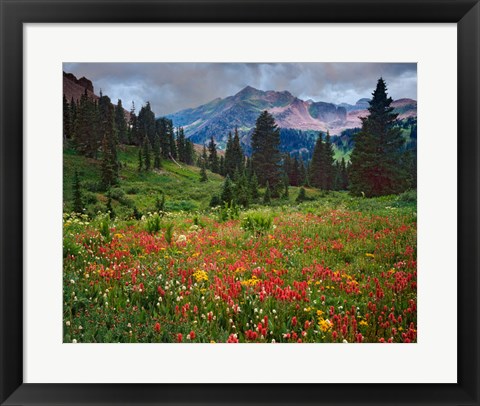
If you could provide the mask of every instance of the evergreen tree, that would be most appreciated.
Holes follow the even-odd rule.
[[[207,150],[205,145],[204,143],[200,161],[204,163],[206,168],[207,168],[208,164],[208,157]]]
[[[288,199],[289,195],[289,179],[287,174],[284,174],[283,184],[284,186],[284,190],[283,197]]]
[[[304,187],[301,187],[299,191],[299,193],[296,199],[296,202],[300,203],[306,200],[307,200],[306,193],[306,191]]]
[[[298,159],[297,156],[295,156],[289,172],[288,174],[290,183],[290,185],[295,186],[299,186],[301,182],[300,180],[301,176],[300,169],[300,164]]]
[[[169,158],[172,159],[177,159],[179,155],[178,154],[177,146],[174,133],[173,124],[170,119],[170,121],[167,126],[167,134],[169,142]],[[182,127],[182,131],[183,133],[183,129]]]
[[[124,144],[128,144],[128,134],[127,125],[125,117],[125,113],[122,104],[122,100],[118,99],[117,105],[115,108],[115,124],[118,136],[119,143]]]
[[[73,137],[75,124],[77,115],[77,103],[72,96],[69,106],[70,110],[70,136]]]
[[[112,201],[110,193],[108,193],[107,197],[107,201],[106,208],[110,218],[111,219],[113,220],[114,219],[116,214],[114,210],[112,205]]]
[[[315,145],[309,169],[309,181],[312,186],[325,190],[333,190],[335,173],[333,145],[332,145],[330,136],[328,130],[324,141],[321,133],[320,133]]]
[[[137,220],[140,220],[142,216],[137,207],[135,205],[133,208],[132,217]]]
[[[244,169],[244,154],[240,142],[237,128],[235,128],[235,135],[232,139],[231,133],[229,133],[226,146],[225,155],[225,174],[227,174],[232,177],[237,169],[241,173]]]
[[[150,146],[154,144],[154,140],[156,132],[156,126],[155,115],[151,109],[150,102],[147,102],[145,106],[142,107],[138,115],[137,122],[137,127],[140,134],[140,138],[142,139],[147,136]]]
[[[219,164],[217,152],[216,148],[216,144],[214,140],[213,136],[211,136],[210,141],[208,145],[208,149],[209,155],[208,157],[209,167],[212,172],[217,173],[219,172]]]
[[[327,132],[323,149],[321,179],[322,177],[322,189],[327,190],[332,190],[333,188],[335,170],[334,163],[334,154],[333,147],[330,136],[329,131]]]
[[[102,144],[102,184],[104,188],[108,188],[118,182],[118,178],[119,164],[117,154],[117,146],[118,142],[117,133],[115,126],[115,111],[110,99],[108,96],[101,96],[99,99],[98,106],[100,125],[100,130],[103,135]]]
[[[292,163],[290,154],[288,152],[284,154],[283,161],[283,176],[284,178],[286,174],[287,177],[289,177],[292,171],[292,167],[293,165]],[[284,179],[281,180],[284,181]]]
[[[229,176],[227,175],[224,181],[220,197],[222,203],[225,203],[230,204],[235,201],[235,195],[234,186]]]
[[[217,207],[221,205],[222,203],[221,198],[217,195],[216,194],[212,196],[209,205],[211,207]]]
[[[74,147],[79,153],[91,158],[96,158],[101,139],[99,135],[100,133],[98,127],[98,113],[97,106],[94,100],[88,96],[87,90],[85,90],[84,94],[81,96],[76,116],[74,136]]]
[[[254,173],[252,163],[252,159],[251,161],[250,157],[247,157],[245,164],[246,174],[250,181]]]
[[[183,128],[178,128],[177,131],[177,148],[178,158],[181,162],[185,162],[186,160],[186,141],[184,133]]]
[[[165,195],[162,191],[160,194],[161,198],[157,196],[155,206],[157,213],[162,214],[165,212]]]
[[[221,157],[220,155],[219,166],[219,174],[223,176],[226,176],[225,165],[225,159],[223,155]]]
[[[362,119],[362,129],[356,136],[354,148],[351,155],[350,180],[350,191],[355,195],[363,194],[368,197],[400,193],[409,187],[406,154],[402,147],[404,143],[401,133],[401,129],[396,126],[396,120],[398,115],[393,113],[392,98],[387,96],[387,88],[384,80],[380,78],[378,82],[368,109],[370,113],[368,117]]]
[[[156,130],[160,140],[160,148],[163,159],[177,159],[177,149],[174,132],[173,124],[172,120],[168,119],[164,117],[160,117],[156,122]]]
[[[64,139],[69,139],[72,137],[71,118],[71,110],[68,102],[64,94],[63,96],[63,135]]]
[[[341,190],[341,166],[339,161],[337,161],[334,166],[335,171],[334,178],[333,186],[333,190],[337,190],[335,191]]]
[[[324,149],[322,134],[320,133],[315,144],[315,145],[311,161],[309,167],[309,179],[310,185],[314,187],[321,188],[323,181],[323,176],[322,172],[323,168],[322,162],[324,155],[323,149]]]
[[[308,185],[307,172],[303,159],[300,158],[299,171],[299,178],[297,187],[298,186],[303,186]]]
[[[138,126],[136,113],[135,112],[135,105],[133,101],[132,102],[132,107],[131,107],[129,120],[128,127],[128,143],[131,145],[141,145],[141,143],[138,134],[138,130],[137,126]]]
[[[160,139],[158,134],[156,134],[154,138],[153,150],[154,162],[153,168],[154,167],[156,169],[160,169],[161,167],[161,156],[160,143]]]
[[[156,122],[156,131],[159,137],[160,141],[160,146],[162,157],[165,159],[170,159],[170,140],[168,132],[168,119],[164,117],[160,117]]]
[[[255,200],[259,198],[259,188],[258,179],[255,173],[253,173],[253,174],[251,177],[249,182],[250,186],[250,194],[252,199]]]
[[[226,147],[225,152],[225,175],[227,175],[231,177],[234,175],[235,169],[235,165],[233,157],[233,138],[231,132],[229,132],[227,139]]]
[[[243,150],[241,146],[237,126],[235,129],[234,136],[231,145],[231,154],[230,158],[232,162],[229,166],[234,172],[238,170],[241,174],[244,170],[244,155]]]
[[[207,173],[206,170],[206,166],[204,161],[201,162],[200,178],[200,182],[204,182],[208,181]]]
[[[237,172],[237,176],[235,184],[235,188],[236,202],[244,207],[248,207],[251,201],[251,192],[250,185],[246,176],[245,171],[241,173]]]
[[[193,142],[187,139],[185,142],[185,163],[188,165],[194,165],[195,155]]]
[[[138,171],[140,172],[144,169],[143,160],[143,149],[142,147],[138,147]]]
[[[76,213],[82,213],[84,208],[80,181],[78,173],[79,172],[75,169],[73,181],[73,211]]]
[[[345,160],[342,156],[342,159],[340,165],[340,180],[341,178],[340,189],[343,190],[347,190],[349,185],[348,174],[348,172]]]
[[[263,203],[267,205],[271,203],[271,192],[270,188],[269,181],[267,180],[265,192],[263,200]]]
[[[265,110],[258,118],[253,132],[251,141],[253,170],[257,174],[259,183],[261,185],[269,184],[273,196],[278,195],[278,190],[281,185],[282,180],[280,146],[280,132],[274,120],[273,116]]]
[[[409,149],[406,153],[405,161],[409,179],[409,187],[416,189],[417,187],[417,148],[410,150]]]
[[[145,171],[149,171],[151,168],[151,163],[150,152],[151,148],[150,147],[150,143],[148,137],[144,137],[143,144],[143,158]]]

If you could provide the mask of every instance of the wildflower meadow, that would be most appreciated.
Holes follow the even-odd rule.
[[[402,205],[398,196],[368,200],[368,209],[358,207],[364,202],[360,198],[337,199],[335,204],[304,204],[299,207],[286,206],[245,211],[222,222],[219,210],[208,213],[150,213],[139,219],[112,221],[108,215],[100,215],[92,220],[83,215],[64,215],[64,342],[189,343],[411,343],[417,340],[416,210],[408,205]]]

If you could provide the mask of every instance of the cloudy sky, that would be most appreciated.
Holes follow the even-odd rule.
[[[417,91],[417,69],[415,63],[177,63],[63,63],[63,70],[79,77],[84,76],[93,81],[96,95],[102,90],[103,94],[109,96],[115,104],[120,98],[125,108],[129,109],[133,100],[138,109],[149,100],[157,117],[191,107],[196,107],[219,97],[223,98],[233,95],[248,85],[261,90],[290,91],[293,95],[305,100],[310,99],[338,104],[344,102],[354,104],[358,99],[370,96],[380,75],[387,81],[389,95],[395,99],[404,98],[416,99]]]

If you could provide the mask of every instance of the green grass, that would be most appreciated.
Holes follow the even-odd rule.
[[[220,191],[223,180],[221,176],[207,171],[208,181],[204,183],[200,182],[200,168],[184,165],[179,166],[172,161],[162,160],[162,169],[143,172],[138,172],[138,150],[134,147],[122,146],[118,155],[121,164],[119,185],[115,189],[122,189],[124,197],[119,200],[113,199],[112,205],[117,215],[128,216],[132,211],[134,206],[142,213],[155,211],[155,204],[157,197],[164,192],[166,199],[166,207],[169,211],[190,210],[202,210],[207,208],[212,195]],[[72,204],[72,185],[75,168],[78,170],[83,188],[84,194],[87,199],[87,213],[93,215],[104,208],[106,200],[106,192],[100,187],[101,165],[100,161],[86,158],[77,154],[71,150],[65,150],[64,155],[64,173],[63,186],[65,211],[71,210]]]
[[[162,160],[162,169],[145,172],[139,172],[137,168],[138,149],[130,146],[121,146],[118,154],[121,165],[119,185],[111,190],[112,206],[117,217],[126,219],[132,216],[135,207],[141,215],[156,211],[156,202],[163,192],[166,200],[165,207],[168,212],[193,212],[209,210],[209,205],[212,195],[220,193],[224,178],[207,170],[208,182],[200,182],[200,169],[194,166],[178,165],[172,161]],[[317,211],[321,207],[373,212],[377,211],[387,215],[389,211],[404,208],[416,210],[416,192],[407,192],[398,196],[387,196],[375,199],[367,199],[350,196],[347,192],[327,192],[312,188],[306,188],[307,201],[299,205],[296,201],[300,188],[291,186],[288,197],[273,199],[268,209],[272,211],[283,210],[286,206],[306,212],[313,210]],[[106,212],[107,192],[101,188],[101,161],[78,155],[73,150],[67,149],[64,152],[64,176],[63,181],[64,203],[64,212],[70,212],[72,208],[72,185],[75,168],[79,172],[87,214],[94,218],[99,212]],[[252,202],[251,208],[255,209],[263,205]],[[261,202],[264,190],[260,188]]]

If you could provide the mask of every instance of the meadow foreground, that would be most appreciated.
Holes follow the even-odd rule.
[[[242,212],[231,212],[220,209],[196,213],[153,213],[138,219],[112,221],[106,214],[90,220],[85,216],[64,215],[64,342],[221,343],[319,343],[416,342],[417,332],[416,206],[402,195],[371,199],[354,198],[338,193],[326,198],[293,206],[262,207]]]

